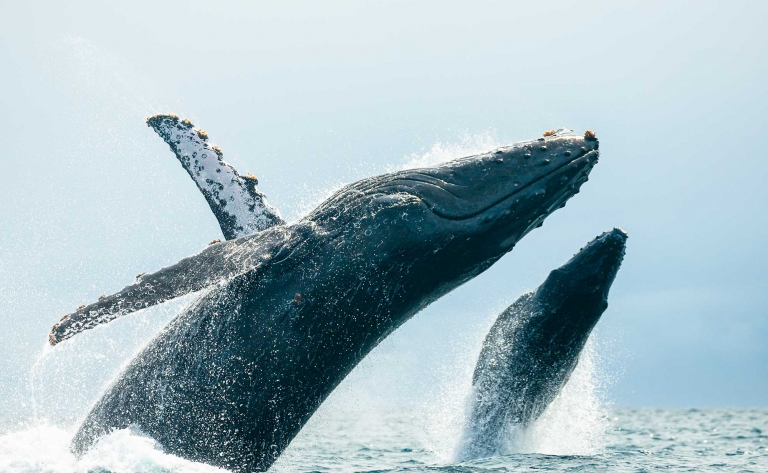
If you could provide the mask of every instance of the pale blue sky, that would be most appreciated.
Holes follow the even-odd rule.
[[[176,112],[204,128],[238,170],[257,174],[271,202],[293,219],[338,184],[386,171],[440,144],[467,148],[531,139],[552,128],[594,129],[601,141],[602,159],[580,194],[491,269],[424,311],[376,351],[356,389],[396,401],[405,396],[417,397],[445,380],[443,365],[478,345],[496,313],[539,282],[595,235],[619,225],[630,233],[627,256],[612,291],[609,308],[598,326],[602,367],[612,375],[607,397],[619,405],[768,405],[768,252],[765,247],[768,230],[768,149],[763,135],[768,126],[768,3],[764,2],[516,2],[272,2],[77,2],[57,6],[0,1],[0,163],[4,172],[0,200],[0,415],[22,418],[27,386],[38,383],[44,400],[68,395],[78,407],[54,408],[80,415],[107,379],[178,307],[153,310],[92,333],[71,347],[42,359],[31,379],[29,374],[53,321],[76,306],[123,287],[137,273],[158,268],[196,251],[221,234],[206,204],[166,146],[143,122],[153,112]],[[472,365],[473,348],[463,355]]]

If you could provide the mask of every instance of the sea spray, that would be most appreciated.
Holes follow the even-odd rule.
[[[600,345],[593,333],[582,352],[577,366],[566,384],[558,395],[537,420],[528,428],[520,432],[512,432],[505,448],[508,453],[536,453],[552,455],[594,455],[602,452],[605,446],[607,430],[610,426],[604,400],[604,385],[607,381],[606,375],[602,369],[600,356],[598,352]]]
[[[43,422],[35,426],[9,434],[0,436],[0,471],[19,473],[76,473],[97,472],[132,473],[136,472],[149,473],[172,472],[209,473],[226,471],[203,464],[192,462],[164,453],[152,439],[130,429],[119,430],[101,439],[96,446],[80,459],[76,458],[69,449],[73,431]]]
[[[427,151],[406,156],[404,162],[399,165],[387,168],[388,172],[399,170],[412,169],[438,165],[450,160],[472,155],[486,152],[491,149],[498,148],[501,144],[492,131],[486,131],[478,134],[463,133],[457,142],[445,142],[439,141],[434,143]]]
[[[407,155],[403,157],[401,163],[394,165],[387,165],[378,170],[374,170],[374,173],[391,172],[438,165],[450,160],[484,152],[501,146],[494,133],[487,131],[475,134],[465,133],[460,135],[457,141],[453,142],[438,141],[432,144],[428,150]],[[347,183],[339,180],[333,180],[322,183],[305,183],[300,186],[299,204],[296,209],[289,208],[281,209],[286,219],[292,222],[305,216]],[[368,163],[361,162],[350,173],[350,169],[346,169],[345,172],[361,178],[372,173]]]

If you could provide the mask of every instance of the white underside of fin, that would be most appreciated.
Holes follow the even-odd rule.
[[[241,176],[230,164],[223,160],[223,154],[219,148],[211,144],[205,131],[194,127],[189,120],[180,120],[176,115],[155,115],[147,120],[148,125],[156,131],[169,145],[184,168],[189,174],[205,197],[218,220],[225,238],[231,239],[255,233],[284,222],[277,209],[268,204],[265,195],[256,188],[258,181],[254,175]]]

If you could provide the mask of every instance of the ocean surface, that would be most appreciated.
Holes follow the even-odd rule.
[[[270,471],[277,472],[538,472],[542,471],[597,472],[768,472],[768,409],[728,408],[689,409],[610,408],[585,432],[583,427],[566,422],[562,425],[547,421],[518,436],[509,446],[509,452],[496,457],[457,464],[451,461],[451,439],[435,435],[424,412],[373,412],[324,410],[308,424]],[[17,429],[0,436],[0,472],[212,472],[221,470],[163,453],[152,440],[129,430],[117,432],[103,439],[92,451],[77,461],[67,449],[74,430],[45,424]]]
[[[488,322],[467,333],[472,344],[441,348],[442,366],[423,358],[416,359],[404,349],[415,343],[403,330],[384,341],[330,395],[270,470],[274,473],[307,472],[452,472],[457,473],[562,471],[567,472],[768,472],[768,408],[632,408],[612,406],[606,390],[614,376],[607,372],[605,354],[616,350],[592,334],[569,381],[536,422],[526,431],[510,432],[503,451],[495,457],[457,463],[453,454],[462,432],[473,369]],[[119,342],[96,330],[73,343],[42,350],[29,376],[27,396],[16,401],[17,413],[6,410],[0,417],[0,473],[107,473],[216,472],[225,471],[167,454],[151,439],[130,428],[105,436],[79,460],[69,450],[69,444],[83,417],[124,363],[185,301],[166,307],[164,317],[139,316],[115,322],[116,332],[128,337]],[[422,389],[406,383],[423,381]],[[428,371],[416,372],[424,365],[433,365]]]

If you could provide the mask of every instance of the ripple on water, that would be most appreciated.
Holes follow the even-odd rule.
[[[703,471],[768,473],[768,409],[624,409],[607,410],[608,430],[594,450],[599,453],[583,455],[562,454],[556,455],[539,452],[519,453],[455,464],[439,461],[440,455],[424,446],[424,434],[420,431],[422,411],[362,412],[327,411],[318,421],[311,421],[272,469],[270,473],[305,472],[423,472],[456,473],[527,472],[557,471],[562,472],[699,472]],[[221,470],[163,453],[152,440],[129,430],[119,431],[102,440],[94,449],[78,461],[67,449],[74,430],[43,424],[0,435],[0,472],[21,472],[81,473],[90,472],[216,472]]]

